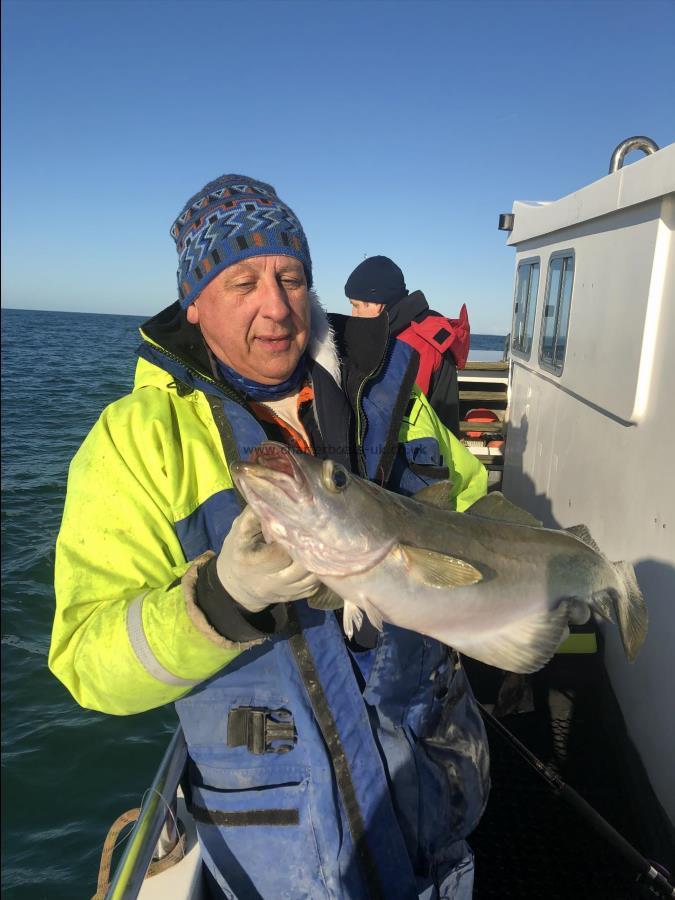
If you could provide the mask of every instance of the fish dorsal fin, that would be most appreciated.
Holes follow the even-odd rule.
[[[454,510],[454,504],[452,494],[453,483],[449,480],[445,480],[425,487],[412,496],[414,500],[446,510]]]
[[[325,585],[321,584],[316,594],[308,599],[308,605],[313,608],[325,610],[333,610],[341,608],[345,605],[344,599]]]
[[[600,552],[600,549],[594,539],[593,539],[587,526],[583,524],[576,525],[566,528],[565,531],[581,540],[590,547],[597,552]]]
[[[542,522],[537,519],[529,512],[507,500],[501,492],[495,491],[482,497],[464,512],[468,514],[529,526],[542,527]]]
[[[469,563],[457,558],[431,550],[419,548],[404,544],[399,544],[398,549],[402,556],[405,565],[412,577],[428,586],[439,588],[448,588],[471,585],[482,580],[482,575],[479,570]]]

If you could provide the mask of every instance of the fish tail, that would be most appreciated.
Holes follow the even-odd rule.
[[[633,566],[629,562],[620,561],[611,563],[624,590],[612,592],[612,599],[621,636],[627,658],[633,663],[647,634],[648,622],[648,614],[647,607],[638,583]]]
[[[617,603],[617,598],[618,592],[612,588],[601,591],[593,594],[592,599],[592,609],[596,612],[603,618],[611,623],[616,624],[615,610]]]

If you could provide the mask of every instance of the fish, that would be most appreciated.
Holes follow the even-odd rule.
[[[279,543],[288,555],[318,577],[322,588],[307,602],[323,610],[343,607],[343,628],[349,638],[361,627],[364,615],[380,631],[386,622],[431,637],[474,659],[510,672],[528,674],[543,668],[569,633],[569,625],[586,623],[593,612],[618,625],[626,656],[633,662],[647,634],[648,612],[632,566],[626,562],[611,562],[602,554],[583,524],[563,530],[545,528],[528,512],[512,504],[499,492],[489,493],[461,514],[452,510],[452,484],[446,481],[427,487],[413,497],[402,496],[355,475],[339,463],[298,453],[270,440],[254,449],[248,461],[233,462],[231,469],[236,488],[258,516],[264,541]]]

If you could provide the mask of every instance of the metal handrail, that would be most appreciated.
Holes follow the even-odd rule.
[[[641,150],[647,155],[658,152],[659,148],[657,144],[649,138],[644,136],[634,136],[623,141],[616,147],[612,154],[609,169],[609,174],[612,174],[622,167],[626,155],[633,150]]]
[[[168,810],[176,807],[174,803],[179,782],[187,760],[187,748],[182,730],[179,725],[175,732],[161,762],[151,786],[145,796],[138,819],[128,840],[126,848],[117,868],[112,882],[106,896],[106,900],[136,900],[164,826]]]

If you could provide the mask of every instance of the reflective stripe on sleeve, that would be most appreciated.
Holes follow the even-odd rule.
[[[197,685],[201,681],[184,679],[174,675],[164,668],[152,651],[144,631],[142,619],[142,606],[145,595],[139,595],[130,604],[127,615],[127,633],[132,647],[141,664],[152,677],[161,682],[169,685],[185,687],[191,687]]]

